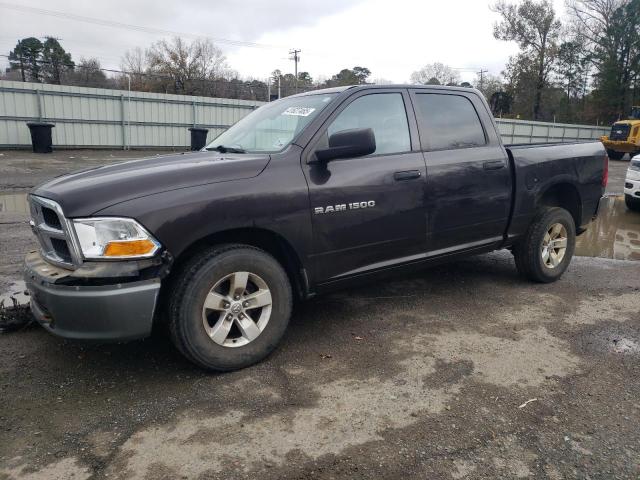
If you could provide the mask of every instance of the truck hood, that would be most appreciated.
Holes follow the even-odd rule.
[[[200,152],[160,156],[129,161],[75,172],[55,178],[36,187],[32,193],[58,202],[67,217],[87,216],[117,203],[157,193],[189,187],[254,177],[260,174],[269,162],[270,155],[240,154],[223,154],[216,152]]]

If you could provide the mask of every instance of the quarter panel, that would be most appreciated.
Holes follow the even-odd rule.
[[[582,224],[588,223],[600,198],[604,192],[602,184],[605,152],[604,147],[598,142],[552,145],[514,146],[509,148],[512,154],[515,167],[516,185],[516,196],[513,219],[509,231],[510,238],[524,233],[532,219],[544,194],[553,186],[559,184],[571,184],[577,189],[582,205]]]

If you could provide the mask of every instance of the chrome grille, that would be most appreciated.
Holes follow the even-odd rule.
[[[40,244],[43,257],[53,264],[69,268],[79,266],[81,258],[70,223],[65,217],[59,204],[51,200],[33,195],[29,195],[29,201],[31,216],[30,225]]]

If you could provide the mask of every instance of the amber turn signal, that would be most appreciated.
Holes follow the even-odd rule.
[[[104,251],[103,255],[107,257],[138,256],[147,254],[153,251],[157,247],[150,239],[140,239],[142,240],[118,241],[108,243]]]

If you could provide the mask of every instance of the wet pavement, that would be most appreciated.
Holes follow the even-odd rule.
[[[27,193],[23,192],[16,193],[0,193],[0,220],[2,215],[10,213],[14,214],[27,215],[29,214],[29,208],[27,200]]]
[[[608,196],[602,201],[597,220],[592,224],[584,234],[578,237],[575,255],[623,260],[640,261],[640,212],[635,212],[626,208],[623,194],[618,196]]]
[[[607,200],[598,223],[580,238],[579,254],[561,280],[549,285],[527,283],[517,276],[510,253],[497,252],[325,296],[297,306],[281,347],[264,362],[242,371],[220,375],[205,373],[186,362],[160,333],[145,341],[106,345],[62,341],[36,326],[0,335],[0,479],[278,479],[472,479],[519,478],[640,479],[640,262],[631,261],[640,215],[625,211],[622,200],[614,196]],[[4,189],[0,217],[0,293],[19,290],[20,262],[25,251],[34,246],[24,212],[23,190]],[[20,177],[14,181],[25,185],[31,180]]]

